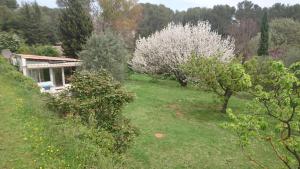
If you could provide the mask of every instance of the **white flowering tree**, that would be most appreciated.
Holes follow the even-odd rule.
[[[222,39],[222,36],[211,30],[211,25],[207,22],[200,22],[196,25],[187,24],[185,25],[179,24],[177,25],[173,23],[169,24],[166,28],[153,34],[147,38],[141,38],[137,41],[134,56],[131,62],[133,69],[137,71],[154,74],[167,73],[174,74],[182,86],[187,86],[187,79],[184,73],[180,69],[180,65],[186,63],[193,54],[200,57],[206,57],[219,56],[223,60],[230,60],[234,54],[234,42],[230,38]]]

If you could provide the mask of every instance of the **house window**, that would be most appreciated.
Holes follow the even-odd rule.
[[[51,81],[50,76],[50,70],[48,69],[32,69],[28,71],[28,73],[29,77],[30,77],[35,80],[35,81],[40,83],[41,82],[46,82]]]

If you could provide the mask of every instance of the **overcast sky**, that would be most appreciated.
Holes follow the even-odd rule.
[[[146,2],[157,4],[163,4],[168,7],[172,8],[174,10],[185,10],[192,7],[211,7],[218,4],[227,4],[231,6],[236,6],[236,4],[243,0],[139,0],[139,2],[147,3]],[[299,0],[253,0],[251,1],[263,7],[269,7],[276,3],[280,2],[281,3],[293,5],[300,2]],[[40,5],[44,6],[53,7],[51,8],[56,7],[56,0],[36,0]],[[35,1],[33,0],[18,0],[19,4],[23,1]]]

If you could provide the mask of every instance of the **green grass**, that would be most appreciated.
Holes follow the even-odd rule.
[[[220,105],[216,100],[216,96],[212,94],[190,88],[181,88],[176,82],[167,80],[160,80],[154,83],[152,79],[146,76],[138,75],[133,75],[127,85],[128,90],[136,93],[136,100],[126,108],[126,114],[141,131],[141,135],[137,138],[134,146],[129,150],[127,159],[128,161],[128,168],[208,168],[214,169],[229,168],[234,168],[238,169],[245,168],[256,168],[244,155],[237,143],[237,139],[233,133],[220,126],[229,119],[225,115],[220,113]],[[252,147],[253,157],[262,162],[270,168],[282,168],[268,146],[256,143]],[[239,98],[233,98],[230,103],[230,107],[236,111],[241,111],[247,101]],[[165,136],[159,139],[155,137],[155,133],[161,133]]]
[[[113,159],[110,155],[105,153],[106,150],[93,142],[90,129],[84,126],[75,119],[62,118],[47,109],[45,102],[46,97],[42,96],[37,89],[31,88],[35,84],[31,80],[24,78],[21,74],[16,71],[5,61],[0,57],[0,145],[0,169],[9,169],[14,168],[18,169],[41,168],[79,168],[113,168],[114,163]]]
[[[142,75],[133,75],[126,83],[126,88],[136,94],[136,100],[125,108],[125,113],[140,130],[141,134],[136,139],[134,144],[125,155],[125,160],[122,167],[116,167],[113,158],[108,155],[104,155],[104,150],[83,134],[90,132],[88,128],[73,120],[61,118],[46,108],[45,103],[45,97],[40,95],[36,90],[30,87],[33,83],[26,80],[10,66],[0,58],[0,168],[72,168],[145,168],[162,169],[171,168],[209,168],[213,169],[232,168],[240,169],[257,168],[244,155],[237,143],[237,137],[230,131],[219,126],[228,120],[226,115],[219,113],[220,106],[215,95],[191,88],[181,88],[175,81],[165,80],[154,81],[149,77]],[[268,146],[253,142],[253,157],[261,161],[270,168],[282,168],[280,164]],[[239,98],[233,98],[229,105],[237,112],[242,111],[246,100]],[[162,139],[154,136],[159,133],[163,134]]]

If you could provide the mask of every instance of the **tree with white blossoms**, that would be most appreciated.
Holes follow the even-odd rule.
[[[187,77],[180,68],[180,66],[188,61],[193,53],[195,56],[208,57],[219,56],[222,61],[230,60],[234,55],[234,41],[229,37],[224,39],[216,32],[212,31],[211,26],[208,22],[201,21],[196,25],[188,24],[184,25],[171,23],[164,29],[153,34],[147,38],[141,38],[137,41],[134,56],[131,63],[134,70],[141,72],[155,74],[160,74],[164,73],[169,74],[174,74],[175,76],[182,86],[187,86]]]

